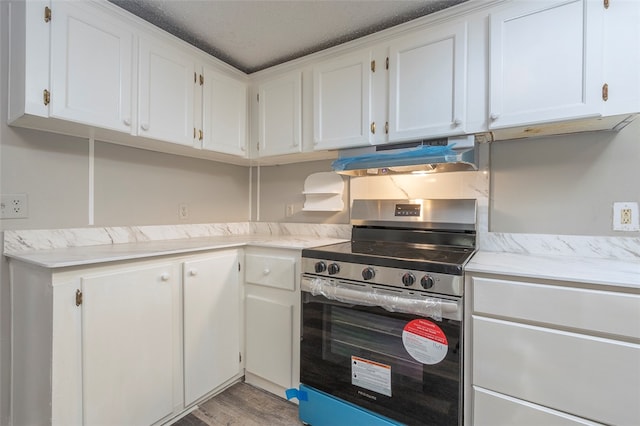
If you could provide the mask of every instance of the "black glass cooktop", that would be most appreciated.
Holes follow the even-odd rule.
[[[474,252],[473,248],[400,243],[385,241],[354,241],[304,249],[302,253],[303,257],[379,266],[461,275],[463,267]]]

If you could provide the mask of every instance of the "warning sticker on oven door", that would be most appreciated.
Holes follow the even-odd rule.
[[[433,322],[423,319],[416,319],[407,323],[403,330],[402,339],[405,348],[410,355],[416,360],[424,364],[436,364],[442,361],[446,356],[448,349],[448,342],[446,336],[441,328]]]
[[[390,397],[392,396],[391,389],[391,366],[354,356],[351,357],[352,371],[352,384]]]

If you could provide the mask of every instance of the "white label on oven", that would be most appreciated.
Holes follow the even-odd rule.
[[[448,349],[448,342],[446,336],[441,328],[433,322],[423,319],[416,319],[407,323],[403,330],[402,339],[405,348],[410,355],[416,360],[424,364],[436,364],[442,361],[446,356]]]
[[[391,366],[364,359],[356,356],[351,356],[352,370],[352,384],[381,394],[391,397]]]

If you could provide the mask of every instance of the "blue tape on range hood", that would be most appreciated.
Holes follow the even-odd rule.
[[[429,172],[477,170],[475,162],[475,148],[471,148],[460,150],[453,149],[454,145],[442,146],[433,146],[423,145],[417,147],[393,151],[385,151],[337,159],[332,164],[333,170],[339,173],[358,176],[371,175],[379,175],[399,173],[407,173],[417,171]]]

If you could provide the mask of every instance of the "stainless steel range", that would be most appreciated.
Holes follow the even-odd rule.
[[[461,199],[457,200],[354,200],[351,209],[352,241],[302,250],[302,298],[301,387],[310,397],[300,403],[300,416],[303,422],[314,426],[342,424],[407,424],[462,425],[462,339],[464,267],[476,250],[476,200]]]

